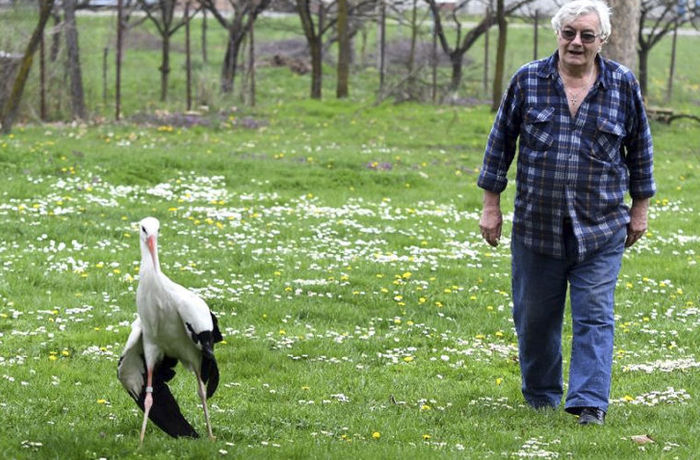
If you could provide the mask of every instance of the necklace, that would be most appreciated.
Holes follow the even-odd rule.
[[[568,86],[562,72],[560,66],[559,72],[562,77],[562,81],[564,85],[565,92],[570,101],[571,105],[576,106],[579,102],[581,96],[583,93],[584,98],[590,89],[591,85],[591,77],[595,75],[595,69],[587,75],[583,85],[578,90],[574,90]]]
[[[588,86],[586,85],[574,93],[571,89],[567,94],[572,105],[577,105],[579,96],[580,96],[583,91],[586,90],[586,94],[587,94]]]

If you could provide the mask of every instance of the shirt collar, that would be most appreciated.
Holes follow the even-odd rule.
[[[555,51],[550,57],[545,59],[544,64],[538,72],[538,76],[542,78],[555,78],[558,74],[557,67],[559,58],[558,55],[558,51]],[[607,64],[604,58],[598,54],[596,57],[596,62],[599,68],[599,76],[598,81],[603,89],[607,89],[609,86],[608,76],[606,70]]]

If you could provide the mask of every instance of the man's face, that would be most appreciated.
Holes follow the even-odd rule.
[[[596,13],[590,13],[578,17],[572,21],[562,25],[561,29],[557,32],[559,57],[562,64],[566,66],[575,67],[587,67],[593,64],[596,55],[599,50],[602,43],[600,36],[600,22]]]

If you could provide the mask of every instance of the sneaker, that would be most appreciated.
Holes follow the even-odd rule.
[[[581,425],[590,425],[588,424],[602,425],[604,424],[606,412],[601,409],[592,407],[586,407],[581,410],[579,416],[578,423]]]

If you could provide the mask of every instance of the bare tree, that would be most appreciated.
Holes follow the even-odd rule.
[[[636,71],[638,61],[637,48],[639,25],[641,10],[641,0],[607,0],[612,10],[611,21],[612,30],[611,35],[604,47],[604,52],[605,56],[618,62],[635,71]]]
[[[322,98],[322,60],[324,48],[332,43],[337,37],[332,37],[324,44],[324,36],[328,31],[332,31],[337,25],[338,18],[336,1],[331,1],[327,4],[319,0],[294,0],[299,15],[304,35],[309,49],[311,64],[311,98],[318,99]],[[368,5],[375,5],[376,0],[361,0],[357,2],[348,2],[348,18],[355,18],[359,11],[364,11]],[[348,33],[351,38],[356,33],[358,29],[348,26]]]
[[[692,2],[692,6],[680,8],[678,0],[641,0],[641,15],[638,30],[639,81],[642,93],[646,95],[648,87],[648,59],[651,49],[667,34],[683,24],[693,21],[700,16],[700,2]]]
[[[126,30],[139,24],[146,20],[145,17],[136,21],[131,24],[131,15],[137,7],[137,0],[117,0],[117,15],[115,64],[116,71],[115,86],[115,119],[118,121],[121,117],[121,76],[123,53],[123,37]]]
[[[0,113],[0,118],[1,122],[0,133],[5,134],[9,134],[13,123],[16,117],[26,81],[33,62],[33,57],[40,44],[43,31],[50,16],[54,4],[54,0],[39,0],[39,18],[26,49],[21,63],[15,78],[12,90]]]
[[[239,56],[241,45],[249,32],[253,24],[261,13],[270,6],[271,0],[227,0],[230,7],[234,12],[233,17],[229,18],[216,4],[213,0],[199,0],[200,5],[210,11],[222,27],[226,28],[228,35],[228,44],[222,68],[221,77],[221,91],[225,93],[233,92],[235,78],[237,70]]]
[[[539,30],[543,16],[539,5],[536,2],[534,5],[530,5],[521,9],[520,17],[533,24],[533,60],[537,60],[539,56]]]
[[[167,101],[167,95],[168,79],[170,71],[170,41],[175,32],[188,21],[191,17],[184,17],[177,21],[175,19],[175,11],[177,0],[159,0],[155,5],[151,5],[144,0],[139,0],[139,2],[148,17],[155,26],[161,38],[161,65],[159,69],[161,73],[161,101]],[[154,10],[159,10],[159,15],[154,14]]]
[[[311,8],[312,2],[309,0],[296,0],[297,9],[309,48],[311,60],[311,98],[316,99],[321,99],[322,95],[322,64],[323,34],[327,30],[324,26],[324,7],[322,2],[317,2],[317,15],[318,19],[315,23]]]
[[[450,91],[456,91],[461,83],[463,62],[464,56],[477,40],[482,35],[497,21],[497,15],[489,9],[481,20],[462,37],[462,29],[463,25],[458,14],[467,4],[470,0],[463,0],[455,5],[454,9],[446,13],[442,12],[436,0],[425,0],[432,11],[435,23],[434,27],[442,50],[450,59],[452,66],[452,73],[450,87]],[[442,14],[448,15],[454,26],[456,32],[455,45],[450,45],[443,23]],[[504,15],[509,15],[534,0],[516,0],[504,6]]]

